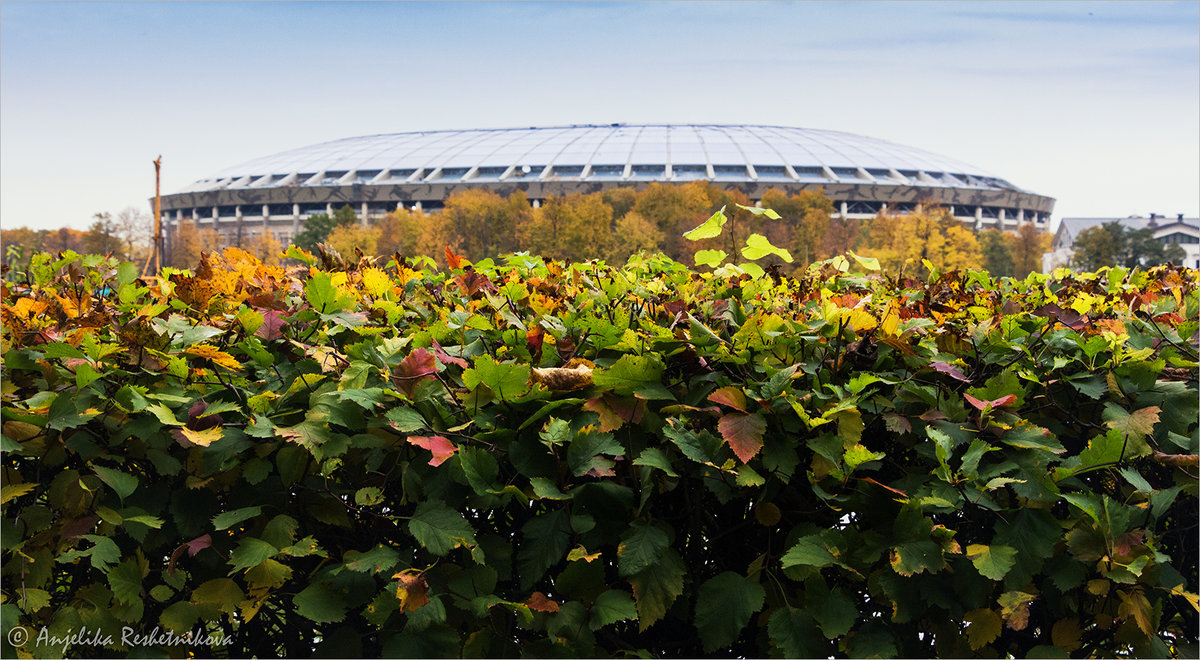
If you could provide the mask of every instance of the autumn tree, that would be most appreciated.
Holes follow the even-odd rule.
[[[871,220],[868,226],[866,245],[862,252],[877,257],[886,268],[898,270],[910,261],[918,265],[927,259],[934,267],[955,269],[979,267],[982,262],[980,247],[974,233],[945,210],[938,208],[928,209],[920,208],[914,212],[900,216],[882,214]]]
[[[403,256],[413,256],[424,253],[435,254],[435,252],[422,251],[420,247],[423,241],[423,235],[430,230],[431,217],[422,210],[411,210],[401,208],[386,214],[376,222],[375,226],[381,231],[376,246],[376,254],[386,257],[398,252]],[[440,239],[435,237],[426,242],[434,244]]]
[[[309,217],[305,220],[302,230],[292,238],[292,244],[309,251],[315,251],[318,243],[325,242],[330,232],[337,227],[358,222],[357,215],[349,205],[344,205],[331,216],[326,214],[316,214]]]
[[[1017,277],[1024,277],[1032,272],[1042,272],[1042,256],[1048,250],[1051,239],[1049,234],[1040,230],[1031,223],[1023,223],[1019,227],[1012,240],[1012,253],[1013,267],[1012,274]]]
[[[860,219],[847,217],[840,215],[831,217],[821,245],[822,254],[828,256],[841,254],[854,249],[858,246],[860,237]]]
[[[566,196],[551,196],[533,213],[532,218],[522,232],[522,247],[542,256],[579,261],[600,257],[610,252],[613,241],[613,211],[600,194],[573,194]]]
[[[655,224],[634,211],[630,211],[616,221],[610,251],[606,258],[610,263],[617,264],[623,263],[633,254],[643,251],[659,251],[665,239],[662,233]]]
[[[171,247],[171,256],[170,265],[179,268],[191,268],[200,262],[202,252],[215,250],[220,244],[219,234],[212,227],[198,227],[191,218],[186,218],[177,226]]]
[[[264,228],[262,232],[252,234],[245,250],[269,266],[278,266],[280,262],[280,255],[283,249],[280,243],[273,235],[269,228]]]
[[[474,189],[456,193],[447,198],[441,214],[455,237],[462,253],[475,260],[519,250],[518,228],[532,219],[532,209],[524,191],[518,191],[505,198],[491,191]]]
[[[635,189],[628,187],[622,187],[608,189],[601,192],[602,201],[610,206],[613,210],[614,218],[619,218],[631,211],[636,203],[638,194]]]
[[[83,241],[84,250],[89,253],[96,254],[112,254],[119,258],[125,258],[123,241],[117,235],[117,225],[109,212],[93,214],[94,221],[85,235]]]
[[[363,226],[356,223],[338,225],[332,229],[324,242],[332,247],[347,260],[355,259],[356,250],[360,250],[365,256],[375,256],[377,252],[377,244],[381,234],[381,228],[374,226]]]
[[[682,235],[703,221],[714,209],[707,195],[704,182],[692,182],[682,185],[673,185],[654,182],[638,194],[633,208],[640,216],[653,223],[666,239],[660,248],[669,256],[678,259],[689,257],[696,246],[683,239]]]

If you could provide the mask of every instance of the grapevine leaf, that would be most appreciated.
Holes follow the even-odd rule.
[[[763,607],[766,592],[760,584],[735,573],[726,571],[708,580],[700,588],[697,596],[695,623],[705,650],[709,652],[729,646],[735,641],[755,613]]]

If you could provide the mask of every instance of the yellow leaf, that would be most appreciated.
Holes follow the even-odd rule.
[[[896,298],[889,302],[887,309],[882,316],[882,320],[879,325],[879,334],[884,337],[896,336],[900,320],[899,311],[899,304]]]
[[[1108,593],[1110,586],[1110,581],[1103,579],[1094,579],[1088,581],[1086,587],[1087,591],[1093,595],[1102,596]]]
[[[362,272],[362,279],[363,287],[374,297],[379,298],[386,292],[391,290],[392,282],[383,271],[377,268],[371,267]]]
[[[1153,619],[1153,609],[1142,592],[1138,591],[1129,592],[1125,591],[1117,591],[1122,602],[1118,609],[1118,615],[1125,620],[1132,617],[1142,632],[1151,637],[1156,636],[1155,625]]]
[[[1185,591],[1183,584],[1180,584],[1173,588],[1170,593],[1184,597],[1193,608],[1200,612],[1200,597],[1198,594]]]
[[[19,484],[11,484],[3,486],[0,490],[0,504],[6,503],[11,500],[27,493],[37,487],[38,483],[23,483]]]
[[[965,613],[964,618],[968,625],[967,631],[969,647],[973,650],[978,650],[998,638],[1002,629],[1002,621],[999,615],[991,609],[981,608]]]
[[[241,365],[233,356],[207,344],[200,344],[184,349],[184,353],[211,360],[216,364],[232,371],[240,371]]]
[[[1052,640],[1054,645],[1068,652],[1074,651],[1080,647],[1080,642],[1081,630],[1077,618],[1068,618],[1057,621],[1052,628]]]
[[[567,561],[572,561],[583,560],[590,563],[599,558],[603,554],[599,552],[589,554],[584,546],[580,545],[570,551],[567,557]]]
[[[412,612],[424,606],[429,602],[428,593],[428,585],[421,571],[414,569],[407,569],[391,576],[399,581],[396,595],[404,612]]]
[[[178,429],[192,444],[203,447],[207,447],[217,440],[221,438],[223,434],[222,428],[218,426],[201,431],[194,431],[185,427]]]

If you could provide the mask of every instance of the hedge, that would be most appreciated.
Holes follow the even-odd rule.
[[[886,273],[853,254],[812,265],[794,277],[725,265],[700,273],[660,256],[635,256],[623,267],[552,262],[522,254],[471,264],[450,253],[448,270],[398,256],[386,264],[292,251],[305,265],[276,269],[232,247],[187,270],[141,280],[132,264],[72,254],[37,256],[27,273],[9,273],[2,292],[3,334],[3,650],[6,655],[417,656],[1083,657],[1197,655],[1197,273],[1172,266],[996,279],[983,272]],[[70,639],[80,631],[101,631],[112,639]],[[14,648],[17,627],[33,633]]]

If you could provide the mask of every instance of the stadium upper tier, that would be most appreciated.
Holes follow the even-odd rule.
[[[1055,200],[1031,193],[977,167],[924,150],[844,132],[772,126],[732,125],[647,125],[613,124],[536,128],[429,131],[346,138],[266,156],[223,170],[162,199],[169,220],[190,217],[222,227],[231,220],[261,219],[277,231],[291,221],[295,231],[301,218],[349,204],[363,217],[388,212],[400,205],[433,209],[459,189],[484,188],[505,195],[520,189],[536,202],[551,195],[594,192],[614,187],[707,180],[721,186],[740,189],[754,200],[773,187],[792,192],[821,187],[844,215],[864,215],[886,210],[903,212],[922,202],[951,207],[954,214],[982,225],[1010,226],[1023,221],[1045,223]]]

